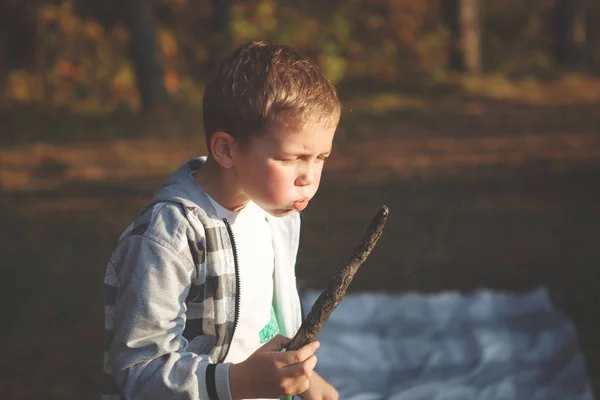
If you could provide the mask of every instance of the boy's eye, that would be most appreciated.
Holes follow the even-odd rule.
[[[302,159],[304,159],[304,157],[297,157],[293,158],[282,158],[278,160],[283,164],[288,165],[294,164]],[[316,157],[316,161],[321,162],[323,162],[329,157],[325,155],[321,155]],[[307,160],[308,162],[308,157]]]

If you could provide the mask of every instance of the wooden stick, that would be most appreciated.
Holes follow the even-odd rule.
[[[354,276],[358,269],[366,259],[375,245],[381,235],[389,213],[388,207],[383,205],[373,219],[368,227],[362,240],[355,248],[347,264],[338,271],[330,282],[325,290],[318,298],[297,332],[287,350],[296,350],[305,345],[313,341],[320,331],[322,327],[344,296]]]

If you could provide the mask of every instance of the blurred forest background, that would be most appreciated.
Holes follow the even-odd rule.
[[[205,154],[201,108],[204,81],[218,58],[240,44],[258,38],[286,43],[316,60],[339,89],[344,111],[333,154],[324,174],[322,188],[306,213],[297,275],[306,287],[321,288],[340,266],[379,205],[388,204],[392,214],[384,235],[350,290],[381,290],[391,292],[491,289],[520,291],[544,284],[577,325],[594,389],[600,388],[599,260],[600,205],[600,2],[592,0],[195,0],[0,0],[0,225],[2,342],[8,345],[0,360],[1,392],[4,399],[96,399],[102,378],[103,314],[101,292],[105,263],[121,230],[134,218],[163,178],[189,158]]]
[[[510,96],[512,86],[507,83],[514,80],[528,98],[542,97],[539,88],[544,82],[579,81],[583,76],[563,77],[566,71],[600,74],[600,27],[592,22],[600,19],[600,4],[594,1],[578,0],[535,0],[525,3],[514,0],[495,2],[480,0],[428,0],[417,2],[398,0],[250,0],[210,0],[200,1],[178,0],[110,0],[99,2],[88,0],[4,0],[0,5],[0,97],[2,106],[35,105],[48,110],[98,114],[124,110],[152,109],[170,101],[196,106],[200,104],[203,81],[216,59],[238,45],[253,39],[268,39],[291,45],[319,62],[331,79],[344,87],[365,84],[370,88],[396,88],[420,93],[457,83],[466,90],[487,92],[494,97]],[[455,82],[452,72],[489,76],[493,82],[465,81]]]

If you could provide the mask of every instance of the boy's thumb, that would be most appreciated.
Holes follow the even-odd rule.
[[[291,343],[291,339],[279,334],[274,337],[262,346],[257,352],[278,352],[287,347]]]

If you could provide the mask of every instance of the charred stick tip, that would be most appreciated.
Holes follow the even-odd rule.
[[[387,217],[389,213],[389,209],[386,205],[382,205],[380,208],[379,213],[381,213],[383,217]]]

